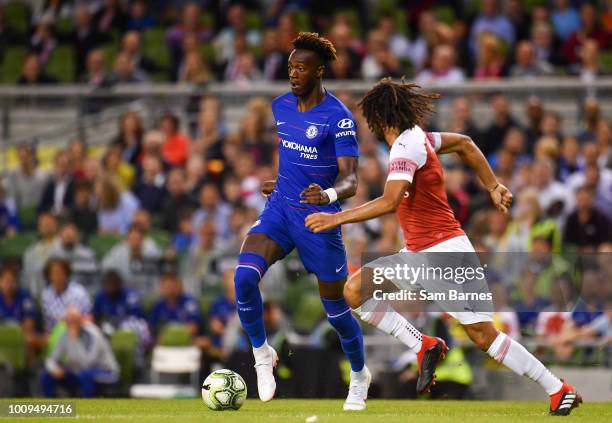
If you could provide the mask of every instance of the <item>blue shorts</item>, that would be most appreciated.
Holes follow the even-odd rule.
[[[279,193],[275,192],[269,198],[263,211],[248,233],[263,233],[280,245],[286,255],[296,248],[304,266],[309,273],[314,273],[320,281],[334,282],[346,278],[348,274],[346,256],[340,227],[324,232],[315,234],[305,227],[305,218],[317,209],[302,207],[290,203],[282,199]]]

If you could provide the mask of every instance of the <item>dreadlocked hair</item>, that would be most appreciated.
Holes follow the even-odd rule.
[[[337,56],[336,54],[336,50],[331,41],[315,32],[300,32],[296,38],[292,42],[294,49],[302,49],[312,51],[321,57],[325,63],[335,60]]]
[[[434,112],[433,100],[440,98],[440,94],[424,91],[419,85],[406,82],[404,77],[400,82],[395,82],[388,76],[380,80],[363,98],[358,105],[362,110],[370,128],[379,138],[383,138],[383,128],[397,128],[402,132],[417,125],[423,125]]]

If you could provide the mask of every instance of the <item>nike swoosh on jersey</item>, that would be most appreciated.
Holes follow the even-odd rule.
[[[344,264],[338,268],[336,268],[336,273],[342,270],[342,269],[345,265],[346,263]]]
[[[281,121],[277,121],[276,124],[278,126],[279,126],[286,123],[287,122],[282,121],[281,123]]]

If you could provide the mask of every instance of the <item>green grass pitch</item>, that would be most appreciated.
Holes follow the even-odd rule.
[[[128,399],[101,399],[85,400],[75,400],[77,414],[76,418],[0,418],[4,421],[17,422],[49,421],[50,423],[63,422],[73,422],[77,420],[112,422],[143,422],[186,423],[190,422],[233,423],[268,423],[305,422],[308,417],[317,416],[316,423],[376,423],[380,422],[389,423],[401,422],[428,423],[460,422],[465,423],[490,422],[500,423],[509,422],[540,422],[558,418],[547,416],[548,403],[542,402],[486,401],[429,401],[407,400],[368,400],[368,409],[363,412],[342,412],[343,400],[303,400],[297,399],[287,400],[277,399],[267,403],[262,403],[256,399],[248,399],[241,410],[217,412],[208,410],[201,400],[150,400]],[[588,422],[612,422],[612,402],[606,403],[586,403],[574,410],[568,420]],[[31,403],[37,400],[17,400],[1,399],[1,403]]]

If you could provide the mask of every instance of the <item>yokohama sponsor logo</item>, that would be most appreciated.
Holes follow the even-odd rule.
[[[398,173],[409,174],[413,175],[417,167],[417,164],[411,160],[406,158],[395,158],[389,162],[388,171],[389,174]]]
[[[281,139],[281,144],[282,142],[283,147],[290,149],[295,150],[306,153],[313,154],[317,154],[318,152],[315,146],[306,146],[292,141],[284,140],[286,139]]]

